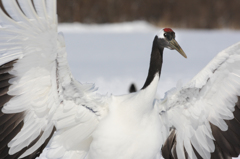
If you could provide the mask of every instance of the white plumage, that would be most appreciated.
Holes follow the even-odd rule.
[[[26,157],[30,158],[38,156],[51,138],[47,157],[55,159],[60,158],[71,159],[118,159],[155,159],[160,158],[162,146],[166,145],[170,133],[174,131],[176,137],[173,143],[169,148],[169,156],[176,152],[178,158],[185,158],[185,154],[192,159],[199,158],[198,154],[203,158],[214,158],[211,153],[215,152],[217,139],[213,137],[213,132],[228,131],[230,126],[224,121],[235,119],[238,123],[238,117],[233,114],[240,106],[236,105],[240,95],[240,42],[234,45],[218,54],[206,67],[185,86],[169,91],[166,97],[162,100],[155,99],[159,77],[156,73],[151,83],[145,88],[135,93],[119,96],[110,95],[106,96],[98,94],[94,85],[90,84],[82,84],[74,79],[69,69],[63,34],[57,32],[56,0],[34,0],[34,8],[30,0],[18,0],[21,10],[15,0],[2,0],[5,8],[11,19],[0,9],[0,69],[1,75],[9,74],[12,76],[7,79],[9,84],[0,87],[1,100],[5,102],[1,105],[2,116],[9,119],[0,124],[5,140],[1,139],[0,157],[22,158]],[[239,155],[239,149],[232,147],[236,151]],[[212,125],[216,125],[219,129],[214,129]],[[234,152],[230,152],[229,156],[233,156]],[[7,80],[0,77],[1,81]],[[12,131],[14,135],[10,136]]]

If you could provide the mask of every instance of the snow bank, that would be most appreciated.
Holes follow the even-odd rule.
[[[95,33],[102,33],[102,32],[106,33],[106,32],[110,33],[114,32],[115,33],[139,32],[143,32],[156,30],[157,28],[150,24],[144,21],[136,21],[134,22],[115,23],[111,24],[100,24],[102,25],[96,24],[90,24],[74,23],[68,24],[70,23],[63,23],[59,24],[59,30],[66,33],[84,33],[88,32]]]

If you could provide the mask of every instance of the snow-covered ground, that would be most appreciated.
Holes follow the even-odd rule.
[[[64,33],[66,42],[70,67],[76,79],[83,83],[95,83],[98,88],[99,86],[99,92],[103,94],[110,93],[117,95],[127,93],[129,87],[132,82],[134,82],[139,90],[144,83],[147,75],[153,38],[158,32],[160,28],[154,27],[144,22],[133,22],[129,23],[102,25],[65,24],[60,24],[59,30]],[[180,29],[173,29],[176,34],[176,39],[189,58],[183,58],[179,53],[165,49],[164,52],[164,59],[160,82],[159,83],[158,93],[159,99],[163,97],[165,92],[180,83],[185,83],[198,73],[217,53],[235,43],[240,41],[240,31],[232,30],[202,30]]]

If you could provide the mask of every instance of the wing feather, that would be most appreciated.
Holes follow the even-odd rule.
[[[29,24],[29,22],[25,15],[22,13],[15,0],[2,0],[3,5],[8,14],[12,17],[11,18],[18,22],[23,22]]]
[[[39,18],[35,11],[35,9],[33,7],[31,0],[18,0],[18,2],[25,15],[30,19],[37,19]]]
[[[56,18],[57,20],[56,16],[57,10],[56,12],[57,7],[56,9],[57,4],[56,6],[57,1],[56,0],[52,0],[50,1],[46,1],[47,10],[48,16],[49,18],[50,16],[51,21],[54,23],[56,23]]]
[[[1,26],[6,27],[15,28],[17,28],[20,29],[25,27],[21,25],[7,16],[2,10],[1,8],[0,11],[0,22]]]
[[[99,122],[108,112],[108,104],[111,97],[97,94],[94,84],[82,84],[76,81],[73,77],[68,66],[66,49],[63,35],[57,31],[56,0],[34,0],[33,3],[29,0],[18,0],[19,6],[15,0],[2,0],[9,17],[0,9],[0,47],[0,105],[1,109],[0,114],[0,158],[24,158],[28,159],[37,157],[48,143],[56,130],[58,131],[54,136],[49,148],[49,158],[84,158],[86,155],[92,140],[92,134]]]
[[[240,153],[240,144],[239,140],[240,118],[239,102],[240,102],[240,53],[240,42],[234,45],[221,52],[197,75],[186,85],[181,88],[177,88],[171,92],[169,92],[165,99],[160,103],[161,117],[166,119],[162,121],[170,121],[167,123],[162,123],[169,128],[174,127],[176,130],[176,141],[170,141],[172,142],[176,142],[176,147],[168,148],[163,147],[162,151],[167,151],[163,153],[166,157],[171,149],[172,156],[180,158],[202,158],[206,159],[215,158],[226,158],[237,157]],[[187,151],[187,155],[185,154],[183,148]]]
[[[47,19],[45,18],[47,18],[47,14],[45,0],[33,0],[35,8],[39,17]]]
[[[56,109],[56,99],[54,103],[50,99],[58,94],[56,93],[52,93],[54,88],[57,93],[56,84],[52,84],[51,76],[56,76],[56,72],[52,75],[53,72],[47,72],[45,69],[56,70],[54,61],[50,53],[49,60],[45,60],[50,51],[47,50],[52,43],[45,45],[46,42],[44,38],[48,39],[48,33],[40,32],[49,27],[50,26],[40,27],[44,25],[35,15],[32,7],[24,9],[32,19],[31,23],[21,11],[15,1],[9,0],[11,1],[3,1],[4,6],[9,14],[14,19],[11,19],[5,15],[2,11],[0,11],[2,28],[0,28],[0,33],[6,38],[1,40],[2,49],[0,59],[2,64],[0,68],[1,72],[0,78],[1,78],[0,84],[2,89],[1,94],[1,106],[4,106],[1,110],[1,151],[0,156],[8,158],[17,158],[19,157],[34,158],[40,154],[39,150],[42,151],[44,145],[46,145],[55,130],[53,122],[51,118],[52,109]],[[56,24],[52,24],[52,32],[57,38]],[[24,5],[30,5],[30,3],[26,1],[19,4],[24,8]],[[44,36],[39,38],[39,33]],[[41,24],[38,28],[36,24]],[[44,50],[41,47],[46,46]],[[56,43],[52,45],[56,47]],[[51,102],[51,106],[47,105]],[[44,52],[46,56],[44,58]]]

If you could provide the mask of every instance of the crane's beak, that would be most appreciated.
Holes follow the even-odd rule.
[[[169,46],[173,49],[177,50],[183,57],[187,58],[186,54],[185,53],[182,49],[178,43],[175,39],[171,39],[173,40],[169,41]]]

